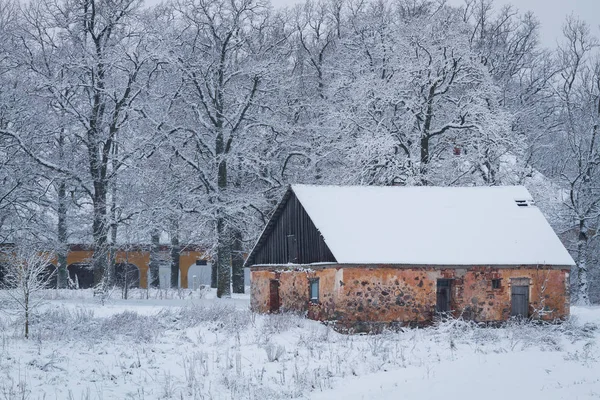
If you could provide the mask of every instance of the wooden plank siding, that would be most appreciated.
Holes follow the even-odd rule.
[[[300,264],[306,264],[318,262],[336,262],[336,260],[309,216],[291,189],[289,189],[267,225],[256,246],[246,261],[246,266],[269,264],[285,264],[289,263]],[[290,240],[289,235],[294,235],[296,240]],[[296,249],[287,249],[295,243]]]

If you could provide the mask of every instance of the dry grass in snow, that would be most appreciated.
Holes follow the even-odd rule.
[[[343,335],[319,323],[294,315],[257,315],[248,311],[248,296],[225,300],[214,299],[211,292],[167,291],[134,291],[128,300],[113,299],[102,305],[87,291],[48,291],[46,303],[32,322],[30,340],[21,339],[21,325],[17,315],[0,312],[0,399],[284,399],[299,398],[332,399],[469,399],[541,398],[546,399],[590,399],[600,397],[599,338],[600,308],[573,308],[573,319],[561,325],[539,325],[514,322],[503,328],[485,328],[460,320],[450,321],[425,329],[409,329],[377,335]]]

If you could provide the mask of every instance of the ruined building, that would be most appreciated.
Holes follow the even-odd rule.
[[[280,202],[246,262],[251,268],[251,308],[262,313],[285,311],[307,312],[308,318],[331,321],[347,326],[370,323],[425,324],[441,313],[478,321],[495,322],[518,316],[552,320],[569,316],[569,273],[574,262],[524,187],[383,187],[294,185],[289,188]]]
[[[125,285],[131,288],[148,288],[150,262],[152,253],[150,245],[135,244],[118,246],[115,250],[115,284],[121,287]],[[205,252],[198,246],[189,245],[180,249],[177,254],[177,266],[178,272],[177,281],[179,287],[195,289],[202,285],[210,285],[211,275],[211,264]],[[92,265],[94,250],[93,246],[84,244],[70,244],[66,256],[67,270],[70,282],[69,287],[85,289],[94,287],[94,279]],[[159,279],[161,287],[169,287],[171,278],[172,248],[166,245],[160,245],[156,250],[157,261],[159,268]],[[54,252],[48,252],[50,261],[48,267],[48,273],[53,273],[52,278],[49,282],[49,288],[57,288],[57,277],[58,255]],[[0,246],[0,282],[2,281],[3,271],[4,255],[11,254],[14,245],[8,244]]]

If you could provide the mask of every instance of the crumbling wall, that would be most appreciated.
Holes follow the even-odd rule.
[[[251,271],[251,309],[256,312],[265,313],[270,312],[270,280],[277,280],[279,284],[279,299],[280,303],[279,312],[307,312],[310,319],[327,320],[335,317],[335,307],[334,294],[335,278],[336,270],[327,268],[314,269],[298,267],[281,266]],[[319,303],[311,303],[309,296],[309,280],[319,278]]]
[[[389,267],[372,267],[366,268],[352,267],[343,269],[343,280],[337,295],[337,305],[339,313],[344,315],[344,322],[391,322],[395,321],[421,323],[432,319],[436,302],[436,274],[425,268],[409,269],[401,269]]]
[[[269,285],[271,279],[276,279],[276,276],[274,272],[267,270],[251,270],[251,282],[250,293],[251,297],[250,301],[252,311],[260,313],[269,313]]]
[[[511,305],[511,287],[518,279],[518,284],[528,284],[530,290],[529,297],[529,316],[546,320],[566,318],[569,314],[568,270],[555,269],[548,267],[467,267],[463,268],[413,267],[386,265],[375,266],[345,265],[338,264],[309,268],[281,266],[252,270],[251,307],[258,312],[269,312],[269,280],[279,279],[281,311],[307,312],[309,318],[320,320],[333,320],[349,326],[357,323],[390,322],[421,324],[431,321],[435,315],[437,279],[451,279],[451,306],[454,316],[485,322],[503,321],[510,317]],[[309,281],[313,278],[319,278],[320,294],[318,305],[309,302]],[[492,288],[492,279],[500,279],[500,288]]]
[[[533,268],[529,267],[511,268],[475,267],[469,269],[465,274],[456,277],[455,282],[457,303],[456,315],[479,321],[501,321],[509,318],[511,310],[511,285],[516,284],[527,284],[529,288],[529,314],[536,319],[553,320],[568,317],[570,304],[568,270],[551,269],[547,267]],[[491,279],[500,279],[500,288],[492,290]]]

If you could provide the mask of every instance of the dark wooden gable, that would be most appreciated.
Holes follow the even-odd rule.
[[[246,261],[245,266],[268,264],[285,264],[289,263],[300,264],[308,264],[318,262],[336,262],[335,258],[326,244],[322,236],[299,201],[291,188],[289,188],[270,219],[258,242]]]

